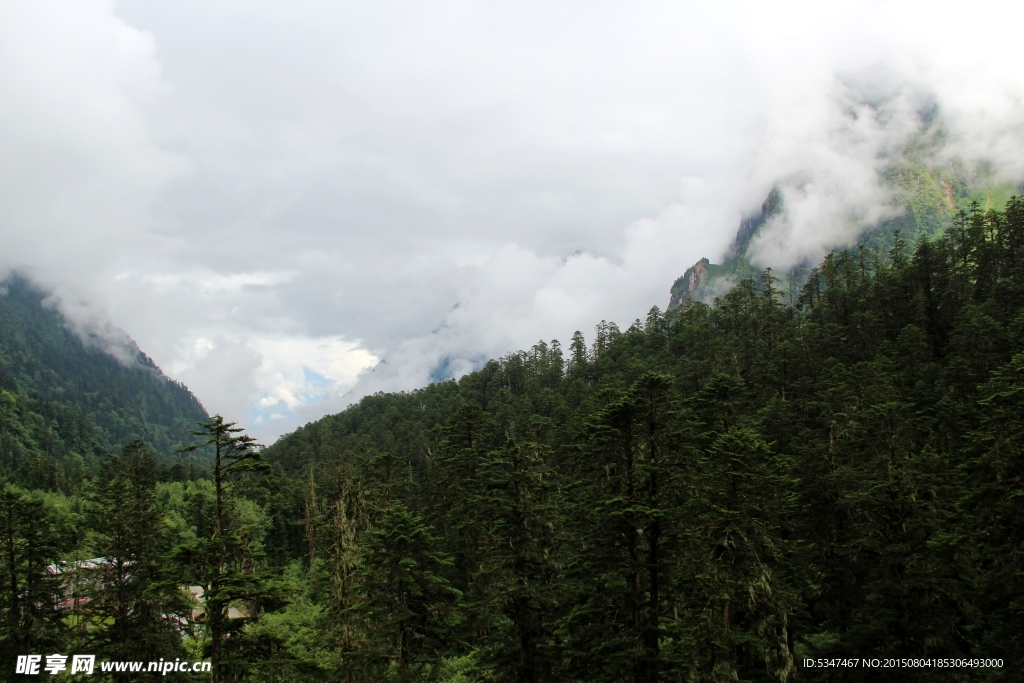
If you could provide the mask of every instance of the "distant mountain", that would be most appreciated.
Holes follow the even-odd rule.
[[[1003,205],[1015,188],[994,182],[989,178],[969,174],[955,165],[939,167],[913,161],[893,165],[885,174],[885,182],[893,191],[904,211],[862,234],[856,243],[847,246],[854,249],[862,246],[885,253],[892,247],[894,231],[899,230],[903,240],[911,246],[922,236],[932,237],[949,227],[960,211],[969,211],[972,202],[977,202],[981,210]],[[670,291],[669,310],[696,301],[708,303],[727,292],[744,279],[758,279],[763,269],[750,261],[750,245],[763,227],[786,210],[783,193],[773,188],[758,212],[741,220],[734,242],[720,264],[714,264],[704,257],[690,267],[673,284]],[[813,264],[809,262],[799,265],[787,272],[774,272],[780,291],[794,293],[807,278]]]
[[[134,439],[144,439],[157,453],[166,467],[180,459],[174,451],[190,441],[189,430],[208,413],[186,386],[167,377],[125,334],[126,343],[116,357],[105,351],[97,338],[79,337],[56,309],[43,304],[47,294],[22,277],[14,275],[0,284],[0,469],[24,485],[48,489],[72,487],[110,451]]]

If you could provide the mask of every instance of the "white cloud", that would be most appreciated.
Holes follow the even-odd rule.
[[[68,271],[102,271],[140,245],[141,229],[151,225],[150,204],[164,184],[187,168],[184,159],[160,147],[151,134],[146,115],[166,95],[152,35],[132,27],[113,15],[111,2],[39,0],[31,2],[5,2],[0,7],[0,80],[3,102],[0,112],[0,225],[3,231],[0,268],[27,267],[60,284]]]
[[[180,354],[181,361],[172,371],[201,396],[218,396],[218,404],[207,409],[225,415],[228,419],[258,426],[252,430],[259,438],[271,440],[281,431],[282,427],[266,425],[266,420],[281,421],[292,429],[300,425],[296,418],[316,408],[325,398],[347,393],[355,384],[360,372],[373,367],[379,359],[353,342],[337,336],[314,338],[277,335],[267,336],[249,334],[237,336],[196,337]]]
[[[257,381],[265,392],[257,404],[262,408],[283,404],[293,411],[318,402],[326,393],[346,391],[353,386],[359,373],[377,363],[379,359],[371,353],[359,347],[358,343],[347,341],[340,337],[310,338],[255,338],[249,343],[261,355],[262,363],[257,373]]]
[[[1011,181],[1023,177],[1024,85],[1014,54],[1021,10],[992,2],[956,14],[926,3],[522,3],[296,2],[11,0],[0,6],[0,266],[19,268],[57,289],[54,299],[85,330],[125,329],[161,366],[190,385],[211,411],[257,425],[264,440],[372,390],[413,388],[440,374],[466,372],[490,356],[591,328],[601,318],[627,324],[654,304],[665,305],[670,282],[701,256],[718,257],[730,242],[741,214],[757,207],[773,184],[781,183],[790,211],[755,247],[762,263],[790,264],[844,242],[885,213],[888,200],[876,174],[915,126],[922,98],[936,101],[950,138],[945,154],[987,157]]]
[[[192,364],[176,373],[179,379],[187,384],[194,393],[201,399],[210,414],[220,414],[230,421],[239,421],[248,417],[253,396],[258,395],[260,388],[255,379],[262,360],[257,352],[250,348],[245,341],[224,334],[209,341],[212,347]],[[216,397],[216,404],[211,404],[209,397]]]
[[[243,272],[224,274],[213,272],[203,272],[190,274],[174,273],[163,273],[143,277],[162,291],[177,288],[190,289],[200,294],[237,294],[247,287],[256,287],[265,288],[287,282],[294,276],[295,272]],[[120,273],[114,280],[124,280],[138,274],[133,273]]]
[[[750,253],[754,264],[787,269],[806,263],[815,263],[832,249],[850,244],[866,229],[895,214],[893,191],[885,187],[882,175],[886,168],[899,161],[910,138],[925,128],[921,110],[933,104],[914,89],[907,89],[897,78],[895,90],[887,88],[879,93],[865,92],[859,85],[836,78],[822,85],[798,107],[780,111],[770,124],[769,142],[760,152],[760,174],[773,179],[782,194],[785,211],[771,220],[753,240]],[[870,85],[877,85],[880,79],[895,77],[888,72],[872,73]]]

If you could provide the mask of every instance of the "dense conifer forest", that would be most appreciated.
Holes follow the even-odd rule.
[[[187,462],[173,456],[176,449],[188,443],[190,428],[208,416],[204,408],[185,386],[166,378],[156,365],[126,338],[119,360],[104,350],[105,340],[86,332],[74,333],[54,306],[45,305],[47,294],[17,274],[0,282],[0,467],[13,481],[28,487],[70,493],[95,472],[111,450],[137,439],[145,440],[158,453],[158,466],[168,469],[179,463],[177,477],[187,476]],[[163,479],[173,475],[161,472]]]
[[[213,680],[370,682],[941,681],[1014,680],[1024,657],[1024,202],[1015,196],[1001,212],[974,209],[937,237],[907,244],[896,234],[887,253],[866,247],[828,255],[795,296],[780,290],[770,270],[739,284],[715,302],[651,312],[624,329],[602,321],[590,346],[578,332],[565,348],[553,341],[491,361],[478,372],[411,392],[370,396],[341,413],[311,423],[262,450],[217,417],[204,421],[195,440],[215,454],[205,475],[157,482],[149,446],[134,440],[83,476],[78,490],[21,482],[11,473],[0,500],[0,649],[8,672],[22,651],[90,651],[109,658],[213,657]],[[805,658],[999,658],[1003,668],[828,669],[804,667]],[[108,557],[95,572],[87,603],[59,604],[48,597],[61,592],[48,564]],[[180,586],[201,586],[209,609],[189,603]]]

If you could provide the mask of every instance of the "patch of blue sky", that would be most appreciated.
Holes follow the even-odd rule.
[[[302,366],[304,377],[308,387],[322,389],[328,389],[334,386],[335,382],[327,377],[317,372],[306,366]]]

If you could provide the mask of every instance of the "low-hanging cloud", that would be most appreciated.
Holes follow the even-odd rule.
[[[644,2],[621,7],[579,2],[514,4],[275,2],[13,0],[0,6],[0,211],[0,268],[20,270],[54,290],[53,300],[84,330],[125,329],[167,372],[189,384],[210,410],[247,423],[264,441],[372,391],[409,389],[469,371],[490,357],[590,328],[602,318],[626,324],[665,302],[671,281],[703,255],[715,259],[727,249],[741,216],[755,210],[774,185],[784,193],[787,210],[753,246],[757,263],[787,268],[849,241],[894,210],[880,174],[928,124],[944,131],[935,159],[987,160],[1007,180],[1022,177],[1022,78],[1014,68],[1014,18],[1000,5],[1001,22],[987,22],[993,8],[953,16],[924,3],[793,4]]]
[[[899,75],[877,70],[867,74],[859,74],[861,82],[837,77],[804,106],[772,121],[771,143],[761,153],[765,167],[760,173],[774,178],[784,209],[765,224],[752,242],[749,255],[754,264],[789,270],[796,266],[816,263],[831,249],[852,244],[862,232],[899,212],[893,188],[883,180],[886,169],[902,161],[911,138],[925,134],[936,105],[929,94],[901,81]]]

